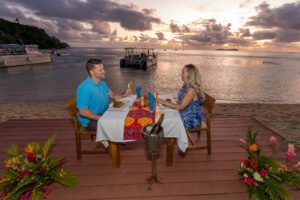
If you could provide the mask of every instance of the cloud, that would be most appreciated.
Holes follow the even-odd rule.
[[[246,37],[250,37],[251,36],[250,31],[247,27],[247,29],[242,28],[238,30],[240,31],[239,34],[241,38]]]
[[[151,15],[154,14],[156,10],[154,9],[149,9],[145,8],[141,10],[147,15]]]
[[[188,26],[186,25],[182,25],[182,27],[179,27],[179,25],[175,24],[172,20],[169,26],[172,32],[173,33],[188,32],[190,32],[190,30]]]
[[[98,41],[98,40],[109,39],[116,39],[116,36],[111,36],[112,31],[110,23],[117,23],[125,29],[129,30],[142,31],[151,30],[153,23],[161,23],[160,19],[152,16],[155,10],[146,8],[139,11],[135,5],[124,5],[111,0],[84,0],[62,0],[40,1],[37,4],[37,0],[12,0],[8,1],[0,1],[0,12],[2,17],[11,20],[18,18],[22,24],[34,25],[44,29],[52,35],[64,40],[73,41],[86,40],[86,39]]]
[[[139,37],[139,41],[143,43],[156,43],[158,39],[156,38],[150,37],[149,35],[141,33]]]
[[[258,32],[254,32],[252,36],[255,40],[261,40],[270,39],[274,39],[276,36],[276,32],[272,31],[256,31]]]
[[[300,41],[300,30],[291,30],[281,29],[276,32],[276,36],[274,40],[276,42],[280,42],[278,43],[282,42],[287,43]]]
[[[97,21],[94,21],[90,22],[92,26],[92,31],[102,34],[109,34],[111,32],[111,28],[109,24],[107,23],[109,22]]]
[[[163,33],[161,32],[157,32],[159,33],[156,33],[158,40],[166,40]]]
[[[205,29],[200,31],[198,34],[192,35],[185,37],[191,40],[202,43],[207,43],[222,44],[226,43],[227,40],[230,35],[231,37],[232,33],[230,31],[231,24],[224,25],[220,24],[217,24],[215,19],[206,19],[202,21],[202,26],[206,28]]]
[[[36,0],[11,0],[10,2],[21,5],[32,10],[37,16],[51,17],[74,20],[83,21],[104,21],[120,23],[123,28],[130,30],[138,30],[142,31],[147,30],[151,30],[152,26],[152,23],[159,23],[162,21],[158,18],[150,16],[150,9],[146,10],[148,11],[147,13],[136,10],[134,6],[118,4],[118,3],[108,0],[99,0],[95,1],[91,0],[82,1],[76,0],[62,0],[40,1],[37,4]]]
[[[180,30],[178,25],[173,23],[174,22],[171,22],[170,27],[170,28],[173,33],[180,32]]]
[[[270,8],[270,5],[264,2],[257,6],[256,8],[258,15],[250,17],[250,20],[245,25],[259,27],[263,30],[253,33],[253,38],[257,40],[269,39],[279,43],[286,42],[300,42],[300,1],[298,1],[294,3],[286,3],[279,7],[274,8]]]
[[[269,4],[265,3],[265,2],[257,6],[256,9],[258,13],[258,15],[250,17],[250,19],[246,24],[246,25],[251,26],[253,26],[265,28],[281,28],[296,29],[300,29],[300,1],[293,3],[287,3],[282,5],[282,6],[272,9],[271,9]]]
[[[183,25],[183,30],[181,31],[186,32],[190,32],[190,28],[187,27],[189,26]]]
[[[252,2],[254,0],[244,0],[240,2],[240,8],[244,7],[248,4]]]

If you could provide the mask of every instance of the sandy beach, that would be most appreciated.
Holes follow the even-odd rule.
[[[300,140],[300,104],[216,104],[214,111],[214,116],[251,116],[255,118],[262,123],[282,136],[287,139],[291,139]],[[0,103],[0,123],[10,119],[64,119],[69,118],[64,102],[60,101],[54,101],[50,102],[46,102],[18,103]]]

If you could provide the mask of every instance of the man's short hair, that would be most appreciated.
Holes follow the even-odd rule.
[[[95,65],[100,64],[102,64],[102,60],[100,59],[92,58],[94,59],[89,59],[86,64],[86,68],[89,75],[90,75],[90,71],[94,69],[95,67]]]

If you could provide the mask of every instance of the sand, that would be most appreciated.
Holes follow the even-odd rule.
[[[277,105],[273,104],[218,104],[217,102],[214,112],[213,116],[252,116],[265,125],[280,135],[287,139],[292,139],[300,141],[300,104],[286,104],[282,105],[282,104]],[[57,101],[55,102],[43,102],[21,103],[0,103],[0,123],[10,119],[65,119],[70,118],[68,113],[66,110],[64,102]]]

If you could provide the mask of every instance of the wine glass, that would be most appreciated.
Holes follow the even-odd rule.
[[[129,92],[130,90],[130,93],[132,93],[134,88],[135,83],[132,79],[131,82],[130,80],[127,86]]]

